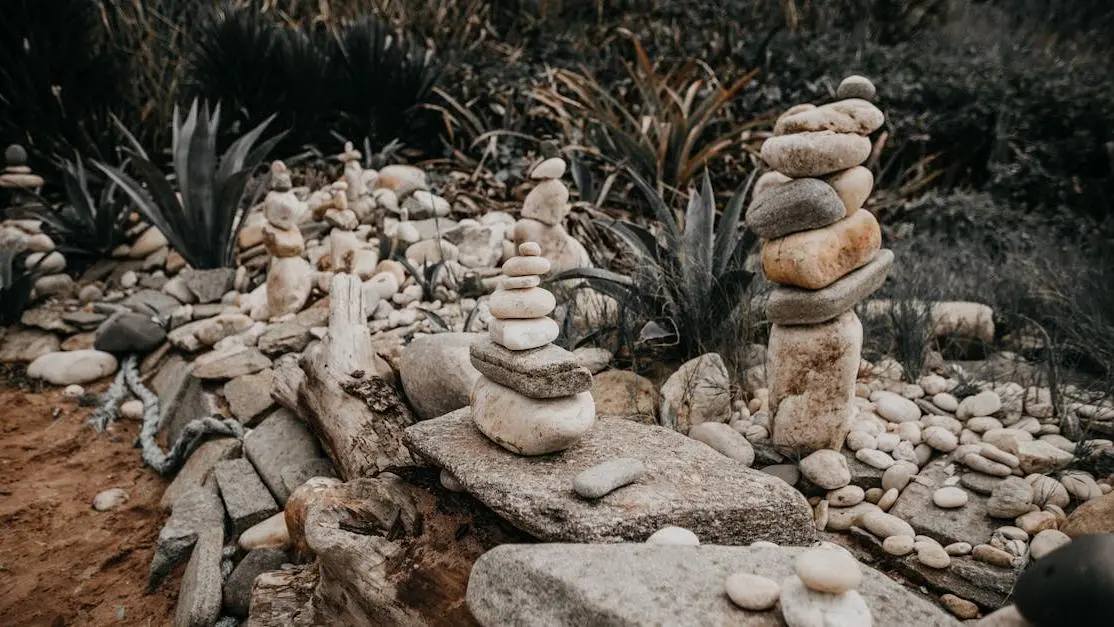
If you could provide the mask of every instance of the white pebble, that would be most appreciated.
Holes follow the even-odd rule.
[[[777,582],[761,576],[743,572],[738,572],[728,577],[725,583],[725,591],[732,602],[744,609],[754,611],[763,611],[772,608],[777,602],[780,596],[780,587]]]
[[[795,571],[808,588],[815,591],[833,594],[840,594],[858,587],[862,579],[862,573],[858,562],[846,552],[820,548],[804,551],[795,559]]]
[[[673,526],[667,526],[657,531],[646,540],[646,544],[665,545],[692,546],[696,546],[700,544],[699,539],[692,531],[684,528]]]
[[[944,487],[936,490],[932,496],[934,504],[940,508],[951,509],[962,507],[967,504],[969,497],[968,493],[964,490],[960,488],[952,486],[953,487]]]
[[[77,399],[85,395],[85,390],[81,385],[71,384],[66,387],[63,391],[63,397],[69,399]]]

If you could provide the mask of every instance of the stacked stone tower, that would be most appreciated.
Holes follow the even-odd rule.
[[[263,229],[263,244],[272,258],[267,277],[267,313],[271,318],[301,311],[307,301],[312,289],[311,268],[303,256],[305,244],[299,225],[308,210],[305,204],[297,199],[293,192],[290,172],[282,161],[273,161],[271,168],[271,179],[270,190],[264,200],[264,216],[267,222]]]
[[[864,77],[848,77],[837,89],[838,101],[819,107],[805,103],[791,108],[777,120],[773,136],[762,147],[762,157],[775,170],[763,176],[756,185],[755,200],[747,211],[746,224],[762,238],[761,260],[764,274],[777,285],[767,304],[767,314],[772,324],[767,363],[774,445],[804,453],[826,448],[839,450],[849,429],[863,333],[861,324],[852,308],[882,285],[894,260],[891,250],[881,250],[881,231],[875,216],[862,208],[873,187],[873,175],[863,165],[873,149],[868,135],[883,126],[884,114],[870,102],[875,87]]]

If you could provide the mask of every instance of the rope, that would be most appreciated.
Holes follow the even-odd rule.
[[[89,416],[89,421],[98,433],[103,432],[109,423],[117,418],[118,406],[128,390],[142,401],[144,409],[139,441],[143,461],[162,475],[167,476],[175,472],[205,436],[218,435],[242,438],[244,434],[243,426],[236,420],[207,416],[192,420],[186,425],[168,453],[164,453],[155,440],[160,427],[158,397],[143,384],[138,370],[138,357],[134,354],[126,357],[114,381],[103,397],[100,406]]]

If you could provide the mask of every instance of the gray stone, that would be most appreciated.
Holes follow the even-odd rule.
[[[785,622],[792,627],[825,627],[829,625],[843,627],[867,626],[872,624],[871,612],[862,596],[857,591],[852,590],[839,594],[830,594],[810,590],[798,575],[789,575],[781,581],[781,593],[779,602]]]
[[[100,313],[82,310],[67,312],[62,314],[62,319],[67,322],[70,323],[83,330],[90,330],[95,329],[106,319],[105,315]]]
[[[224,294],[233,288],[236,272],[234,268],[220,268],[200,270],[190,268],[183,271],[180,275],[187,287],[196,297],[201,304],[219,301]]]
[[[62,311],[59,307],[48,304],[23,311],[20,318],[21,324],[27,327],[35,327],[39,329],[67,334],[77,332],[76,328],[62,319]]]
[[[201,535],[210,532],[223,535],[224,511],[215,482],[210,480],[204,485],[193,488],[187,491],[173,503],[172,513],[159,533],[150,569],[148,587],[151,591],[158,586],[173,568],[190,557],[190,552]]]
[[[582,497],[590,499],[597,499],[610,493],[619,488],[637,481],[646,473],[646,469],[641,460],[633,458],[619,458],[602,463],[587,469],[578,474],[573,481],[573,487],[575,492]]]
[[[995,488],[987,502],[987,513],[993,518],[1013,519],[1034,509],[1039,509],[1032,504],[1033,496],[1032,487],[1024,478],[1012,476],[1006,478]]]
[[[202,381],[193,375],[191,365],[178,356],[174,356],[162,367],[152,381],[151,387],[159,395],[160,423],[160,430],[166,430],[168,442],[176,442],[188,423],[197,418],[214,415],[218,411],[214,397],[203,389]]]
[[[244,454],[252,463],[260,476],[280,505],[285,505],[290,493],[287,489],[282,477],[282,471],[286,468],[323,457],[318,445],[317,440],[305,425],[286,409],[282,408],[273,413],[245,436],[243,442]]]
[[[846,216],[846,207],[832,186],[822,180],[810,178],[801,178],[780,185],[759,197],[751,204],[746,213],[746,226],[762,238],[774,239],[796,232],[825,227]]]
[[[231,379],[248,374],[252,374],[270,367],[273,363],[255,347],[237,346],[227,350],[208,353],[195,360],[193,372],[194,376],[201,379]]]
[[[167,334],[166,330],[149,316],[130,312],[118,312],[107,319],[97,329],[93,346],[99,350],[117,353],[147,353],[156,348],[165,341]]]
[[[987,542],[997,526],[986,514],[986,496],[971,492],[965,506],[954,509],[940,509],[933,504],[932,496],[935,489],[942,487],[948,476],[945,463],[934,462],[922,469],[917,479],[909,483],[888,512],[909,522],[917,533],[931,537],[944,546],[961,541],[976,544]]]
[[[230,615],[243,618],[247,617],[250,607],[252,589],[255,579],[261,574],[268,571],[279,570],[282,564],[288,560],[285,551],[275,548],[261,548],[250,551],[236,567],[223,586],[223,608]]]
[[[589,370],[581,366],[572,352],[552,344],[524,351],[512,351],[497,344],[488,337],[479,337],[470,347],[471,363],[478,371],[489,379],[528,397],[542,399],[570,396],[591,390],[592,376]]]
[[[767,299],[766,312],[771,323],[782,325],[796,325],[817,324],[836,318],[878,290],[885,281],[893,265],[894,255],[890,249],[883,249],[868,263],[850,273],[828,286],[819,290],[809,290],[788,286],[777,286]]]
[[[960,484],[964,487],[979,494],[988,496],[992,494],[994,490],[1003,480],[1002,478],[984,474],[978,472],[971,471],[963,473],[960,477]]]
[[[755,455],[754,449],[748,440],[741,434],[727,424],[710,422],[695,425],[689,429],[689,437],[706,444],[718,452],[729,458],[740,462],[747,466],[753,465]]]
[[[274,402],[271,396],[271,390],[274,378],[274,371],[268,368],[257,373],[240,376],[226,383],[223,388],[223,393],[233,416],[242,423],[249,426],[254,425],[257,418],[274,406]]]
[[[213,473],[219,488],[227,512],[237,533],[241,533],[252,526],[277,513],[279,509],[274,499],[248,460],[241,458],[218,462],[215,467]]]
[[[284,467],[281,472],[281,477],[287,493],[292,493],[311,478],[320,477],[336,478],[337,474],[331,461],[325,458],[317,458]]]
[[[149,316],[153,315],[161,319],[167,319],[173,311],[182,305],[176,298],[161,291],[145,289],[132,294],[119,304],[141,315]]]
[[[779,582],[794,574],[794,558],[806,549],[788,547],[660,546],[637,544],[597,545],[538,544],[498,546],[479,558],[471,571],[466,600],[476,620],[485,627],[519,625],[666,625],[684,627],[707,625],[733,625],[749,627],[778,627],[784,625],[779,609],[751,613],[734,605],[723,591],[727,577],[741,570]],[[864,567],[863,580],[858,589],[872,615],[875,626],[914,625],[953,627],[959,624],[940,608],[910,592],[878,571]]]
[[[480,374],[473,366],[469,357],[469,348],[474,341],[485,336],[479,333],[441,333],[416,338],[403,349],[399,362],[399,375],[406,395],[420,419],[424,420],[441,416],[469,404],[471,390]]]
[[[836,92],[837,97],[842,99],[853,98],[858,98],[866,100],[872,100],[876,94],[876,89],[872,82],[865,77],[858,75],[853,75],[845,78],[839,85]]]
[[[241,445],[239,440],[235,438],[219,438],[204,442],[191,454],[164,492],[160,502],[161,507],[167,509],[173,509],[175,503],[183,494],[192,489],[201,487],[209,477],[218,462],[239,457],[241,450]]]
[[[60,340],[54,333],[32,328],[15,327],[9,330],[0,341],[0,363],[29,363],[41,356],[60,350]]]
[[[783,544],[804,544],[816,537],[811,510],[801,494],[778,479],[751,469],[673,431],[619,419],[603,418],[576,444],[560,453],[530,458],[516,456],[484,437],[473,425],[468,407],[445,416],[406,428],[404,440],[409,449],[449,471],[467,491],[515,525],[544,541],[640,542],[665,525],[687,527],[708,543],[747,544],[761,538]],[[643,480],[593,502],[576,498],[570,488],[576,476],[584,470],[621,456],[642,459],[648,471]]]
[[[257,346],[266,356],[273,357],[281,354],[302,352],[313,338],[308,328],[295,322],[288,322],[269,326],[260,336],[257,342]]]
[[[199,535],[181,582],[174,622],[175,627],[209,627],[215,624],[219,616],[222,602],[222,578],[221,567],[223,543],[223,528],[217,527],[207,529]]]
[[[728,422],[731,414],[731,397],[730,382],[726,367],[720,355],[716,353],[707,353],[683,363],[666,381],[661,387],[661,417],[663,425],[686,434],[691,426],[705,422]]]

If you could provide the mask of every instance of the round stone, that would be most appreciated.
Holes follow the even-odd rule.
[[[877,414],[888,421],[896,423],[918,421],[921,416],[920,408],[912,401],[898,394],[883,390],[872,392],[870,399],[875,406],[875,410]]]
[[[820,487],[829,490],[834,490],[849,485],[851,476],[845,457],[838,452],[828,449],[821,449],[809,455],[800,461],[800,472],[810,481]]]
[[[67,386],[63,391],[63,397],[70,399],[77,399],[81,397],[86,393],[82,385],[72,384]]]
[[[1030,544],[1030,553],[1033,559],[1042,559],[1063,546],[1071,542],[1071,538],[1061,531],[1054,529],[1047,529],[1037,533]]]
[[[519,256],[508,259],[501,267],[502,273],[508,276],[544,275],[550,271],[552,264],[547,258],[539,256]]]
[[[865,497],[865,491],[861,487],[853,485],[848,485],[828,493],[828,499],[832,505],[838,507],[848,507],[856,505],[864,501]]]
[[[859,75],[851,75],[842,80],[836,91],[837,98],[860,98],[866,100],[872,100],[876,93],[876,89],[873,83],[866,77]]]
[[[924,442],[934,449],[945,453],[953,451],[958,447],[958,439],[955,434],[943,427],[939,426],[929,426],[923,430],[922,435]]]
[[[855,590],[836,595],[810,590],[798,576],[792,575],[781,581],[781,590],[780,603],[782,616],[786,625],[790,627],[809,627],[864,626],[873,624],[870,611],[863,597]]]
[[[959,402],[954,395],[946,392],[941,392],[934,395],[932,399],[933,404],[940,409],[946,412],[955,412],[959,406]]]
[[[912,477],[918,473],[919,469],[914,463],[906,461],[899,461],[887,468],[882,475],[881,485],[883,490],[887,490],[895,489],[899,491],[904,489],[912,479]]]
[[[744,609],[752,611],[764,611],[770,609],[777,603],[780,596],[780,587],[777,582],[764,577],[744,572],[738,572],[728,577],[725,583],[725,591],[732,602]]]
[[[861,208],[871,193],[874,182],[873,174],[869,169],[861,166],[857,166],[828,177],[827,182],[832,186],[843,203],[846,213],[849,214]]]
[[[682,527],[672,526],[667,526],[657,531],[647,538],[646,543],[658,545],[695,546],[700,545],[699,538],[691,531]]]
[[[536,242],[523,242],[518,247],[518,254],[522,256],[531,257],[536,257],[541,255],[541,246]]]
[[[28,156],[26,151],[22,145],[16,144],[11,144],[6,149],[4,154],[5,158],[5,162],[7,166],[24,166],[27,162]]]
[[[888,511],[893,506],[900,495],[900,491],[895,488],[886,490],[878,501],[877,506],[883,511]]]
[[[544,160],[534,167],[530,174],[531,178],[536,180],[559,179],[564,175],[567,167],[565,160],[559,157],[552,157]]]
[[[961,401],[956,411],[959,419],[964,420],[971,418],[989,416],[1000,410],[1002,406],[1001,399],[997,393],[993,391],[986,391],[966,398]]]
[[[846,447],[855,452],[861,449],[873,449],[877,448],[877,442],[875,436],[864,431],[858,430],[853,430],[848,435],[846,439]]]
[[[861,517],[862,526],[875,535],[883,539],[893,536],[902,535],[910,537],[915,537],[914,531],[908,523],[896,516],[891,515],[882,511],[869,511]]]
[[[883,550],[888,554],[896,556],[903,556],[907,555],[913,551],[915,542],[913,537],[902,535],[894,535],[886,538],[883,542]]]
[[[143,401],[136,399],[131,399],[121,404],[119,408],[119,414],[121,418],[138,421],[142,419],[144,410]]]
[[[915,546],[917,554],[917,558],[919,562],[931,568],[942,569],[950,565],[951,559],[945,549],[935,542],[917,542]]]
[[[845,551],[841,551],[818,548],[805,551],[795,559],[795,571],[808,588],[815,591],[837,594],[856,589],[862,581],[862,573],[858,562]]]
[[[967,542],[955,542],[944,547],[946,553],[951,556],[958,556],[969,555],[972,551],[973,548],[971,544]]]
[[[952,486],[938,489],[933,493],[933,501],[936,506],[946,509],[952,509],[962,507],[967,504],[969,496],[967,492],[960,488]]]
[[[489,301],[490,312],[495,317],[501,319],[531,319],[547,316],[556,307],[556,300],[552,293],[542,288],[535,287],[526,289],[506,290],[499,290],[493,293]]]
[[[595,423],[595,404],[590,392],[550,399],[535,399],[524,396],[481,375],[476,381],[471,393],[472,418],[477,428],[490,439],[510,451],[520,455],[540,455],[560,451],[576,443]]]

